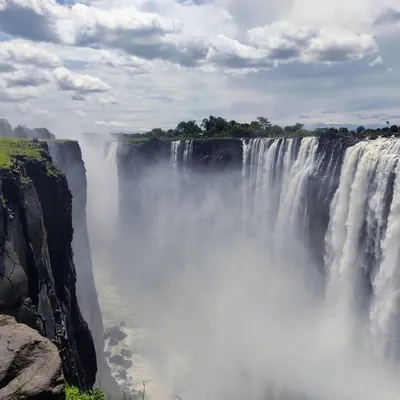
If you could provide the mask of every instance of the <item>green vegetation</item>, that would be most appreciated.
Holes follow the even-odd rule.
[[[386,127],[374,129],[367,129],[361,125],[355,130],[350,130],[345,127],[337,128],[333,127],[321,128],[317,128],[314,130],[308,130],[304,129],[304,124],[298,123],[283,127],[276,125],[272,125],[268,118],[259,116],[256,120],[249,123],[240,123],[234,120],[228,121],[221,117],[211,116],[203,119],[199,126],[194,120],[188,121],[181,121],[175,129],[170,129],[166,131],[160,128],[155,128],[148,132],[131,134],[121,133],[114,134],[120,138],[139,142],[156,138],[164,140],[195,139],[202,139],[213,138],[217,139],[271,137],[315,136],[334,138],[345,137],[353,137],[358,138],[383,136],[400,135],[400,130],[399,126],[395,125],[390,126],[389,121],[386,122]]]
[[[59,175],[61,173],[56,166],[47,160],[45,149],[41,146],[39,142],[36,142],[29,139],[6,138],[0,138],[0,169],[11,169],[15,165],[15,161],[23,159],[41,161],[46,162],[47,174],[53,176]]]
[[[23,139],[5,138],[0,138],[0,169],[10,169],[13,165],[13,160],[19,157],[25,157],[28,159],[32,159],[39,160],[43,159],[43,148],[39,145],[35,143],[30,140]]]
[[[77,387],[71,386],[68,385],[65,390],[66,400],[113,400],[109,397],[106,397],[102,389],[98,388],[84,392],[79,390]],[[132,400],[132,396],[128,395],[122,392],[118,400]],[[143,391],[141,399],[144,400],[144,392]]]
[[[81,392],[78,388],[71,386],[67,386],[66,389],[66,400],[105,400],[105,398],[104,394],[102,390],[98,388],[91,390],[87,392]]]

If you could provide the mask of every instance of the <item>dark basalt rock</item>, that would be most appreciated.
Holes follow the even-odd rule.
[[[104,335],[105,339],[109,339],[115,341],[117,345],[120,341],[121,341],[125,339],[127,336],[127,334],[121,330],[118,326],[114,326],[105,330]]]
[[[133,356],[133,352],[131,350],[124,348],[122,350],[121,348],[120,354],[125,357],[127,358],[131,358]]]
[[[56,400],[65,400],[64,385],[64,379],[62,371],[62,363],[56,346],[47,339],[34,330],[23,324],[17,323],[13,317],[0,315],[0,398],[3,400],[11,400],[28,399],[35,400],[39,399]]]
[[[77,277],[76,290],[78,300],[83,316],[87,322],[92,333],[96,351],[98,370],[96,381],[108,395],[118,395],[120,391],[118,386],[105,359],[104,349],[105,345],[103,334],[104,330],[101,311],[94,279],[93,272],[90,245],[88,235],[86,215],[87,193],[87,184],[86,171],[82,156],[81,149],[77,141],[50,141],[46,143],[53,161],[63,172],[66,176],[70,190],[73,196],[72,219],[74,231],[72,246]]]
[[[0,313],[8,314],[36,329],[57,344],[61,356],[63,371],[66,381],[81,388],[91,388],[94,383],[97,370],[96,356],[91,333],[81,314],[75,290],[76,276],[71,245],[73,232],[72,225],[72,198],[65,176],[60,172],[50,171],[47,166],[52,160],[44,158],[37,160],[22,160],[14,165],[13,170],[0,170],[0,195],[3,203],[0,211]]]
[[[132,367],[133,363],[131,360],[128,360],[123,357],[124,356],[118,355],[114,355],[109,358],[110,362],[123,367],[126,369]]]

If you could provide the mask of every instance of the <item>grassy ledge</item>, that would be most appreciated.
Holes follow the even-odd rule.
[[[54,164],[48,161],[45,149],[38,143],[36,143],[29,139],[0,138],[0,169],[7,170],[12,168],[15,160],[23,158],[34,161],[41,161],[46,164],[47,174],[56,176],[61,173]]]

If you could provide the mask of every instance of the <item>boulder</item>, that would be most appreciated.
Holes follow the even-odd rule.
[[[36,331],[29,327],[23,324],[17,323],[13,317],[4,315],[0,315],[0,400],[6,400],[39,399],[58,400],[65,399],[64,384],[64,379],[62,371],[62,364],[57,347],[48,339],[42,336]]]

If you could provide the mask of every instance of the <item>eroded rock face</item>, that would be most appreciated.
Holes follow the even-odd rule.
[[[49,399],[60,400],[65,399],[64,386],[64,379],[62,371],[62,363],[56,346],[49,340],[43,337],[36,331],[23,324],[17,323],[13,317],[0,315],[0,399],[4,400],[39,399]]]
[[[86,220],[87,186],[86,172],[79,143],[75,141],[66,141],[52,142],[50,140],[47,144],[49,152],[54,162],[64,173],[68,181],[68,185],[73,197],[72,216],[74,232],[72,246],[77,279],[76,286],[76,291],[79,304],[82,314],[87,322],[92,333],[96,351],[98,369],[96,382],[100,385],[105,392],[110,395],[119,395],[120,389],[116,381],[112,376],[104,354],[105,343],[103,333],[104,330],[101,311],[98,298],[93,272],[90,246]]]
[[[0,170],[0,313],[14,316],[17,321],[25,324],[38,331],[56,344],[62,361],[63,373],[67,382],[84,389],[90,388],[94,385],[97,369],[96,356],[92,336],[87,324],[81,314],[76,294],[76,275],[71,244],[73,235],[72,220],[72,197],[65,177],[61,172],[57,173],[48,169],[48,163],[52,160],[31,160],[15,164],[12,170]]]

